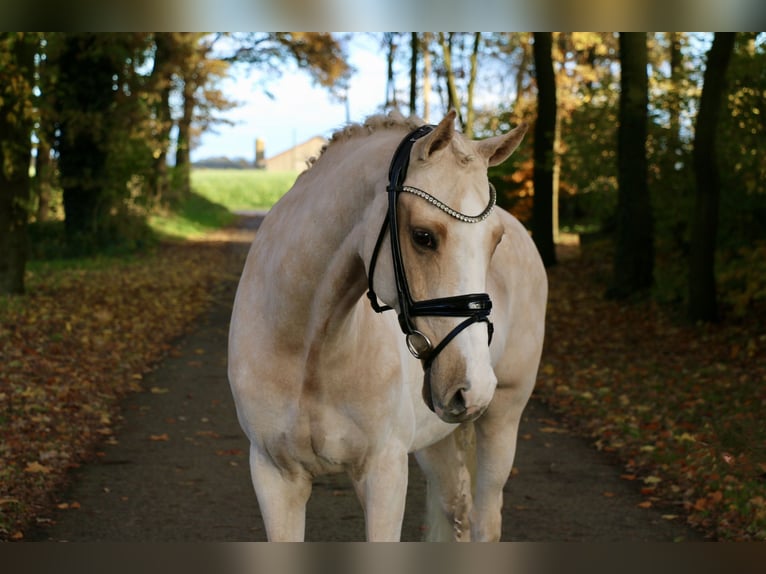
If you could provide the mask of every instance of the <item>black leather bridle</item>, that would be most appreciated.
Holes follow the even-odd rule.
[[[487,323],[490,344],[494,329],[489,317],[492,307],[491,299],[487,293],[468,294],[420,301],[414,301],[410,292],[405,272],[399,238],[397,214],[397,201],[400,193],[405,192],[421,197],[458,220],[468,223],[477,223],[487,218],[496,202],[496,193],[490,183],[490,200],[484,211],[477,216],[469,216],[456,211],[424,191],[404,184],[412,146],[419,139],[432,131],[434,126],[424,125],[409,133],[399,145],[392,159],[389,170],[388,199],[388,209],[371,258],[368,280],[368,297],[374,310],[379,313],[392,309],[388,306],[380,305],[373,287],[373,277],[378,255],[387,230],[390,229],[390,241],[399,309],[398,318],[401,330],[406,336],[407,346],[414,357],[423,361],[423,370],[428,370],[435,359],[451,340],[470,325],[479,322]],[[435,348],[426,335],[417,329],[413,321],[417,316],[466,317]]]

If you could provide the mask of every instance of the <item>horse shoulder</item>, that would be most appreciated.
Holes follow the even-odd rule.
[[[493,301],[492,319],[496,327],[495,334],[497,341],[493,343],[493,362],[499,385],[523,386],[531,392],[536,376],[543,344],[548,285],[546,271],[535,245],[525,227],[514,217],[503,210],[497,209],[506,231],[491,261],[488,287]]]

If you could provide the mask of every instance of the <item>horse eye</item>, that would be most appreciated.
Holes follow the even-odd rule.
[[[412,238],[415,244],[420,247],[426,249],[435,250],[437,246],[435,237],[428,231],[421,229],[412,229]]]

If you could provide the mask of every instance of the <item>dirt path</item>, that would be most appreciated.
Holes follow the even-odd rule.
[[[127,398],[123,408],[123,421],[111,444],[104,444],[98,460],[76,471],[70,489],[59,497],[64,509],[53,509],[48,526],[29,536],[28,540],[140,542],[265,541],[265,533],[250,481],[247,460],[248,445],[238,425],[226,377],[226,345],[228,325],[236,283],[233,277],[194,333],[185,338],[174,352],[145,381],[147,391]],[[533,400],[525,412],[516,462],[518,470],[506,485],[503,540],[524,541],[588,541],[592,542],[697,540],[701,537],[679,522],[683,519],[668,520],[662,515],[673,514],[673,509],[642,508],[637,484],[620,479],[620,470],[582,440],[569,434],[542,404]],[[316,482],[307,513],[307,540],[336,541],[364,540],[363,513],[345,476],[323,477]],[[425,484],[418,468],[412,464],[402,540],[421,540]],[[244,218],[250,229],[240,232],[240,242],[231,245],[244,253],[258,218]]]

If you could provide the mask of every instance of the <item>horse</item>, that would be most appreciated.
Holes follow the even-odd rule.
[[[487,168],[504,162],[520,143],[528,127],[522,123],[506,134],[475,141],[456,131],[454,109],[435,126],[397,112],[373,116],[340,129],[263,220],[247,256],[233,305],[228,344],[228,376],[239,422],[250,443],[250,473],[269,541],[303,541],[307,504],[315,477],[328,473],[347,472],[363,508],[367,541],[399,541],[408,480],[408,454],[413,453],[427,480],[428,539],[499,541],[503,489],[513,467],[520,418],[535,384],[544,338],[547,276],[535,246],[521,222],[495,205],[496,194],[488,179]]]

